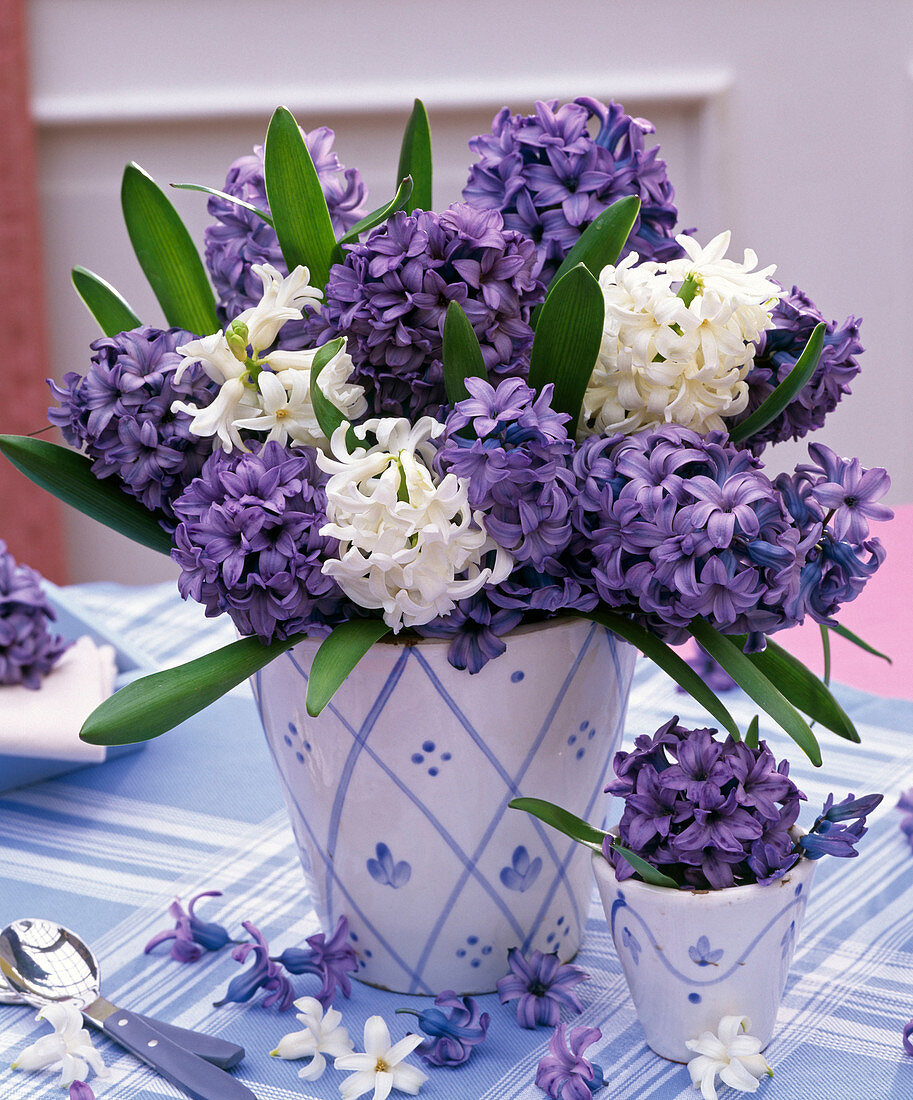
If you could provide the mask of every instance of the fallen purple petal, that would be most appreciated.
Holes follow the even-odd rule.
[[[497,982],[497,990],[502,1004],[517,999],[517,1019],[520,1027],[532,1029],[540,1025],[555,1027],[560,1023],[561,1008],[566,1007],[579,1014],[584,1008],[573,988],[591,976],[580,968],[570,964],[560,964],[557,953],[546,955],[536,949],[528,958],[515,947],[508,954],[510,971]]]
[[[171,941],[170,956],[177,961],[184,963],[197,961],[202,955],[203,950],[210,951],[217,951],[231,941],[228,933],[222,926],[215,923],[201,921],[194,913],[194,906],[203,897],[221,897],[221,891],[204,891],[192,898],[186,912],[177,897],[169,907],[168,913],[175,921],[175,928],[159,932],[148,941],[144,948],[144,953],[148,954],[161,943]]]
[[[242,943],[232,951],[232,958],[243,963],[252,951],[254,955],[254,962],[250,969],[232,979],[223,998],[214,1003],[214,1007],[220,1007],[228,1002],[245,1003],[261,990],[265,995],[261,1005],[266,1008],[277,1006],[279,1011],[285,1011],[293,1004],[295,993],[283,969],[269,955],[269,945],[257,927],[252,922],[246,921],[241,924],[253,938],[253,942]]]
[[[583,1057],[583,1051],[603,1037],[599,1028],[579,1027],[573,1028],[567,1038],[565,1034],[565,1024],[558,1025],[548,1043],[549,1053],[542,1058],[538,1065],[535,1082],[553,1100],[589,1100],[593,1093],[605,1085],[603,1069]]]
[[[308,949],[288,948],[273,959],[292,974],[298,975],[306,973],[313,974],[321,978],[322,984],[320,990],[313,994],[326,1010],[331,1004],[338,988],[347,999],[351,993],[351,982],[348,974],[357,971],[358,964],[355,951],[349,940],[349,928],[347,916],[341,915],[329,940],[322,931],[307,938]]]

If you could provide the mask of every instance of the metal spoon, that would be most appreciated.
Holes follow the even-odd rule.
[[[86,1019],[195,1100],[256,1100],[255,1094],[243,1084],[165,1035],[157,1022],[151,1025],[135,1014],[119,1009],[99,995],[98,968],[92,953],[80,939],[56,923],[38,919],[26,919],[13,922],[0,933],[0,971],[10,986],[32,1005],[41,1006],[62,1001],[72,1001],[78,1005]]]
[[[241,1046],[207,1034],[183,1028],[137,1013],[137,1017],[160,1033],[179,1045],[222,1069],[233,1069],[244,1058],[245,1050]],[[1,971],[0,974],[0,1004],[23,1005],[31,1003],[20,993],[9,985]],[[98,972],[97,962],[92,955],[92,960]],[[75,934],[69,933],[76,940]]]

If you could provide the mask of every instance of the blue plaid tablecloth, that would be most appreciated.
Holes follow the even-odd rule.
[[[240,1041],[249,1052],[236,1073],[262,1100],[336,1099],[343,1074],[330,1070],[313,1085],[298,1079],[299,1064],[267,1057],[283,1033],[299,1028],[292,1012],[280,1014],[254,1004],[211,1007],[239,968],[226,951],[186,966],[170,960],[164,948],[147,957],[141,950],[153,933],[171,924],[165,911],[173,898],[218,888],[224,897],[204,901],[200,914],[240,932],[240,921],[250,919],[262,929],[276,954],[316,930],[279,790],[246,684],[137,754],[13,791],[0,798],[0,926],[23,916],[45,916],[71,927],[91,942],[101,962],[104,994],[121,1005]],[[898,828],[897,796],[913,784],[913,702],[882,699],[851,689],[835,692],[863,735],[858,747],[822,733],[825,767],[816,772],[782,734],[765,731],[779,755],[789,755],[812,814],[828,793],[884,791],[858,860],[821,862],[774,1040],[766,1053],[776,1076],[762,1081],[757,1095],[773,1100],[913,1099],[913,1060],[902,1051],[900,1030],[913,1013],[913,856]],[[579,989],[585,1010],[575,1022],[601,1028],[604,1037],[587,1055],[604,1067],[607,1083],[599,1100],[682,1100],[694,1096],[685,1067],[660,1060],[646,1047],[596,897],[579,962],[593,977]],[[234,639],[230,623],[205,619],[199,606],[182,603],[171,585],[136,589],[94,584],[67,590],[86,614],[126,638],[155,665],[176,664]],[[431,1100],[537,1100],[544,1095],[532,1082],[550,1030],[522,1031],[512,1009],[492,996],[481,999],[492,1018],[488,1039],[464,1068],[433,1071],[421,1092]],[[39,1034],[32,1009],[0,1006],[0,1096],[5,1100],[42,1100],[63,1095],[55,1075],[13,1073],[8,1064]],[[686,724],[705,725],[705,717],[664,675],[642,660],[631,693],[627,736],[652,730],[676,712]],[[126,1100],[182,1095],[103,1037],[95,1036],[114,1077],[93,1083],[100,1097]],[[394,1016],[395,1007],[425,1007],[421,999],[384,993],[355,984],[351,1000],[336,1004],[357,1044],[366,1018],[378,1012],[389,1022],[394,1040],[407,1031],[410,1017]],[[729,702],[743,729],[755,708],[742,697]],[[293,980],[300,996],[314,991],[307,976]],[[737,1095],[721,1086],[721,1100]]]

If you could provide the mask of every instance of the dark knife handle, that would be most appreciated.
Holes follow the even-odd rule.
[[[132,1053],[193,1100],[257,1100],[255,1093],[221,1069],[204,1060],[169,1039],[131,1012],[117,1009],[103,1020],[103,1030],[114,1040]]]
[[[137,1013],[136,1016],[150,1027],[176,1044],[195,1054],[199,1057],[224,1070],[235,1068],[245,1056],[244,1047],[204,1033],[168,1024],[160,1020]]]

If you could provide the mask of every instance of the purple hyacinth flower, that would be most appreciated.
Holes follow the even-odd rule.
[[[39,573],[27,566],[18,564],[4,542],[0,539],[0,685],[20,684],[31,690],[38,690],[44,678],[72,643],[50,632],[47,625],[57,617],[42,588]]]
[[[660,778],[662,785],[672,790],[681,791],[693,802],[697,801],[707,785],[711,784],[718,791],[733,774],[728,760],[723,760],[723,745],[713,739],[713,731],[705,728],[691,731],[689,736],[679,742],[676,752],[676,761],[663,771]]]
[[[687,888],[718,889],[754,882],[765,884],[780,878],[801,854],[789,832],[796,820],[803,795],[790,778],[786,760],[777,765],[765,742],[754,748],[729,736],[724,742],[715,740],[715,729],[686,730],[679,727],[675,716],[651,737],[639,735],[633,752],[619,752],[614,761],[616,780],[605,789],[623,798],[625,804],[618,828],[619,842]],[[616,853],[607,840],[602,849],[620,882],[634,875],[633,867]]]
[[[544,285],[534,276],[535,250],[533,242],[505,228],[497,211],[482,211],[456,203],[443,212],[396,213],[362,242],[349,247],[343,263],[331,267],[324,304],[306,323],[315,345],[342,335],[348,336],[347,349],[355,366],[352,379],[364,386],[373,415],[418,417],[426,413],[434,414],[447,399],[443,380],[442,351],[444,317],[451,301],[461,305],[478,337],[487,370],[498,376],[525,374],[528,368],[526,353],[532,344],[531,310],[544,296]]]
[[[202,950],[217,951],[231,941],[228,932],[219,924],[203,921],[195,915],[194,907],[201,898],[222,896],[221,891],[204,891],[192,898],[186,912],[177,897],[168,909],[169,913],[176,922],[175,928],[158,933],[145,945],[144,953],[148,954],[162,942],[172,941],[170,953],[172,958],[180,962],[196,962],[201,956]]]
[[[149,510],[163,513],[163,523],[170,527],[173,500],[199,472],[212,447],[211,440],[190,433],[191,418],[184,413],[172,414],[172,402],[179,400],[207,407],[219,386],[205,375],[199,362],[189,366],[178,383],[174,377],[184,358],[176,349],[194,338],[194,334],[175,328],[164,330],[143,326],[92,343],[92,364],[85,376],[68,371],[61,384],[48,383],[61,408],[48,409],[48,421],[60,428],[68,443],[83,450],[92,461],[92,472],[97,478],[116,477],[125,491],[136,498]]]
[[[503,609],[492,605],[487,589],[471,597],[460,601],[449,614],[417,628],[418,633],[425,637],[451,638],[448,656],[449,663],[459,670],[468,670],[470,674],[478,673],[489,661],[503,654],[507,648],[502,636],[519,625],[523,617],[521,610]]]
[[[576,985],[589,979],[589,975],[579,967],[559,962],[557,952],[546,955],[535,949],[528,959],[516,947],[508,952],[510,971],[496,983],[501,1004],[517,999],[517,1019],[520,1026],[529,1030],[541,1025],[555,1027],[560,1021],[561,1007],[565,1006],[578,1013],[584,1009],[574,989]]]
[[[814,465],[798,466],[798,471],[814,475],[821,474],[827,480],[820,480],[811,487],[811,495],[821,507],[832,513],[831,525],[835,539],[861,545],[869,536],[869,520],[882,521],[891,519],[894,513],[891,508],[877,503],[890,487],[890,479],[886,471],[879,467],[864,469],[857,458],[849,460],[841,459],[829,448],[822,444],[811,443],[809,449]]]
[[[730,790],[727,795],[708,782],[701,787],[694,810],[694,820],[684,831],[674,838],[673,843],[683,862],[691,862],[693,854],[702,853],[706,857],[706,850],[710,849],[719,854],[736,853],[740,858],[744,858],[745,842],[759,838],[764,828],[760,821],[747,810],[738,805],[738,790]]]
[[[266,1008],[276,1005],[279,1011],[286,1011],[294,1001],[294,991],[287,977],[280,966],[269,957],[269,945],[257,927],[252,922],[246,921],[241,924],[253,938],[253,942],[243,943],[232,950],[232,958],[243,963],[252,951],[254,955],[253,965],[245,972],[231,980],[223,998],[214,1003],[214,1007],[220,1007],[230,1001],[240,1003],[248,1002],[260,990],[266,993],[261,1005]]]
[[[766,444],[789,439],[798,439],[823,426],[827,416],[850,391],[850,384],[861,368],[856,357],[864,351],[859,339],[859,319],[850,316],[841,326],[835,321],[827,323],[823,349],[812,377],[780,414],[747,441],[754,453],[760,453]],[[762,333],[747,378],[749,402],[745,412],[734,423],[752,414],[794,367],[816,325],[826,320],[807,295],[794,287],[779,299],[772,313],[772,327]]]
[[[407,1009],[397,1009],[397,1013],[410,1013],[417,1016],[421,1030],[430,1037],[417,1048],[419,1055],[427,1065],[435,1067],[453,1067],[464,1064],[470,1057],[475,1047],[485,1039],[490,1021],[490,1014],[481,1012],[476,1001],[471,996],[459,997],[451,990],[445,990],[434,1000],[435,1007],[418,1012]]]
[[[253,268],[255,264],[269,263],[283,274],[287,274],[287,268],[274,228],[256,214],[225,199],[212,195],[208,201],[208,212],[216,221],[205,230],[205,260],[218,296],[220,318],[226,323],[260,301],[262,285]],[[318,127],[303,135],[325,197],[335,233],[340,236],[350,229],[365,213],[366,188],[357,170],[343,168],[333,148],[334,132],[326,127]],[[222,191],[269,214],[270,210],[266,194],[263,147],[257,145],[252,153],[239,158],[230,166]],[[304,321],[291,321],[283,327],[278,341],[283,348],[307,347]]]
[[[469,480],[469,505],[485,513],[485,528],[498,544],[511,552],[517,563],[554,575],[560,572],[559,560],[574,535],[570,517],[575,485],[570,460],[574,444],[567,438],[566,416],[551,409],[552,384],[545,386],[539,395],[519,379],[505,379],[495,388],[480,379],[465,380],[471,398],[458,402],[447,417],[434,464],[441,474],[450,472]],[[463,431],[471,425],[475,439]]]
[[[625,808],[620,826],[628,845],[638,851],[646,848],[656,839],[667,839],[673,826],[691,813],[683,809],[678,790],[663,783],[661,775],[652,769],[643,768],[637,775],[634,790],[625,798]]]
[[[767,478],[752,454],[729,443],[724,432],[711,432],[704,436],[672,424],[630,436],[590,437],[580,444],[571,462],[577,483],[570,512],[571,523],[586,549],[588,570],[600,598],[612,607],[637,608],[638,618],[672,644],[678,644],[691,619],[702,615],[719,631],[750,635],[750,644],[758,644],[759,636],[798,623],[804,614],[800,573],[821,531],[803,527],[790,511],[785,491]],[[807,589],[816,595],[820,587],[812,576]],[[793,495],[804,502],[806,498],[798,488]],[[812,500],[812,511],[820,513],[820,506]]]
[[[904,1049],[910,1056],[913,1056],[913,1019],[911,1019],[904,1028],[902,1040]]]
[[[741,806],[754,808],[765,818],[776,821],[780,820],[780,804],[794,791],[794,786],[788,776],[788,765],[784,760],[785,770],[780,770],[773,755],[766,746],[762,749],[752,749],[742,741],[734,744],[727,756],[732,775],[738,780],[738,801]]]
[[[571,1029],[569,1036],[565,1037],[565,1025],[560,1023],[548,1042],[549,1053],[540,1060],[537,1069],[535,1084],[554,1100],[589,1100],[605,1083],[603,1069],[584,1058],[584,1050],[603,1037],[600,1029],[580,1026]]]
[[[183,569],[177,584],[182,596],[203,603],[210,617],[226,611],[242,634],[259,636],[264,642],[302,632],[318,635],[328,633],[332,624],[342,619],[347,601],[333,579],[322,573],[322,564],[336,553],[337,542],[318,533],[326,521],[325,475],[318,469],[313,448],[303,446],[291,452],[274,441],[260,445],[252,442],[250,453],[216,451],[206,462],[200,474],[173,504],[177,520],[172,557]]]
[[[825,855],[832,855],[844,858],[852,858],[858,855],[856,846],[867,831],[865,818],[883,801],[883,794],[874,794],[858,799],[851,795],[835,805],[833,794],[829,794],[822,810],[809,832],[799,840],[807,858],[817,859]],[[848,825],[841,822],[852,822]]]
[[[351,993],[351,982],[347,974],[357,971],[358,965],[355,951],[349,940],[349,925],[346,915],[341,915],[329,940],[323,931],[306,938],[308,949],[288,948],[273,959],[290,973],[296,975],[307,973],[321,977],[321,988],[313,995],[326,1009],[331,1005],[338,987],[347,999]]]
[[[844,827],[824,820],[812,834],[812,832],[800,838],[800,844],[806,857],[810,859],[818,859],[825,855],[830,855],[843,858],[857,857],[856,844],[868,830],[858,821]]]
[[[96,1100],[94,1092],[86,1082],[80,1081],[73,1081],[69,1087],[68,1100]]]
[[[537,244],[537,270],[548,281],[588,224],[609,205],[628,194],[641,197],[640,213],[623,252],[636,251],[645,259],[665,260],[681,254],[673,235],[677,214],[664,162],[657,157],[658,149],[645,150],[644,138],[654,127],[643,120],[631,118],[614,102],[607,107],[595,99],[581,98],[559,106],[557,101],[536,102],[534,114],[527,116],[512,115],[506,107],[495,116],[490,133],[474,137],[469,144],[480,160],[472,167],[463,195],[466,201],[479,209],[500,211],[508,228],[516,230]],[[591,135],[587,125],[593,120],[600,125],[595,137]]]

